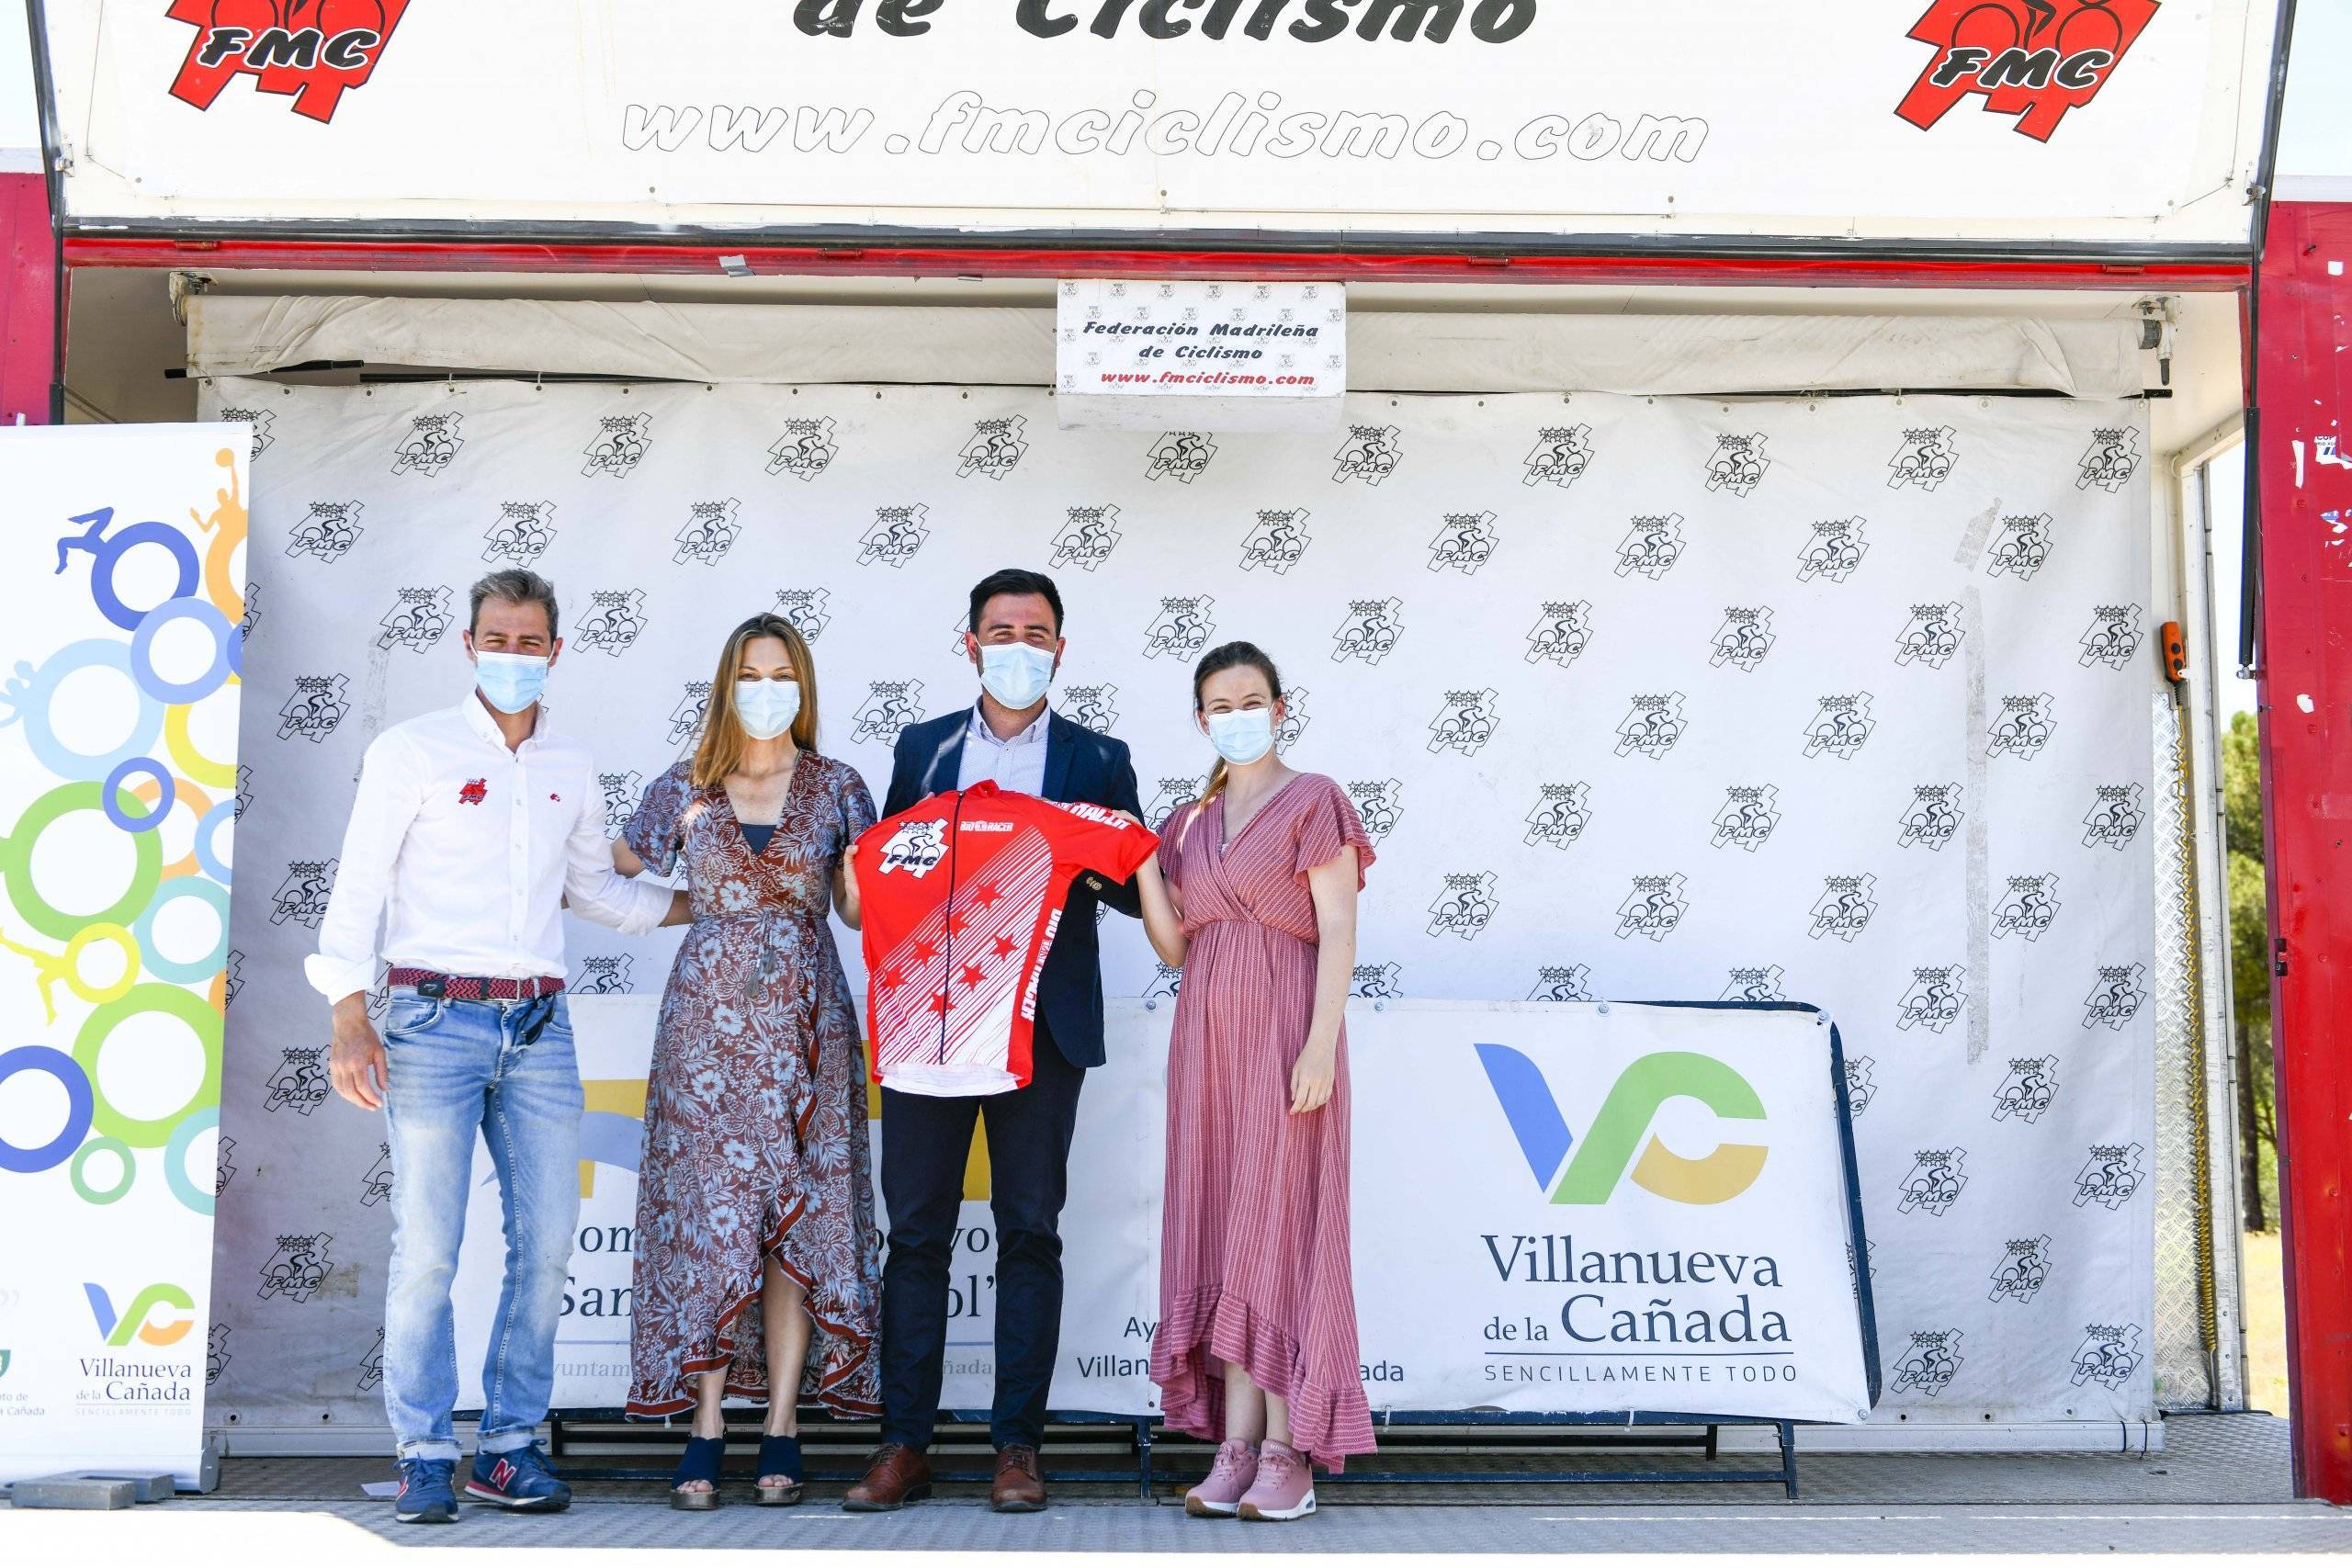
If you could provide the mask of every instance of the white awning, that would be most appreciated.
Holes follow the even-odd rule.
[[[188,366],[198,376],[243,376],[325,360],[391,367],[650,378],[707,383],[898,383],[1048,385],[1055,367],[1051,310],[995,307],[673,304],[643,302],[196,295],[187,299]],[[2007,316],[1599,315],[1482,310],[1474,312],[1360,311],[1350,320],[1351,389],[1433,392],[1591,391],[1668,395],[1851,390],[2042,390],[2091,399],[2134,395],[2145,386],[2136,321],[2063,321]]]

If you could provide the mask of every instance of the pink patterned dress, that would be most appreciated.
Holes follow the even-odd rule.
[[[1170,1057],[1159,1325],[1150,1363],[1168,1427],[1214,1440],[1223,1438],[1224,1363],[1242,1365],[1258,1386],[1289,1402],[1294,1447],[1333,1472],[1375,1445],[1361,1377],[1350,1243],[1350,1078],[1344,1032],[1339,1044],[1334,1094],[1323,1109],[1299,1117],[1290,1113],[1290,1076],[1311,1026],[1319,931],[1306,874],[1354,846],[1361,873],[1374,859],[1368,836],[1344,790],[1328,776],[1302,773],[1283,785],[1226,845],[1223,795],[1200,811],[1180,807],[1161,827],[1163,869],[1182,909],[1189,949],[1177,1002]]]
[[[763,852],[752,850],[723,787],[695,789],[683,762],[653,782],[624,835],[657,875],[685,865],[693,915],[665,990],[649,1082],[633,1275],[632,1379],[626,1410],[631,1416],[662,1417],[692,1409],[699,1373],[724,1368],[728,1393],[755,1400],[769,1398],[760,1293],[765,1256],[803,1286],[815,1328],[802,1390],[842,1416],[868,1419],[881,1414],[874,1345],[878,1322],[879,1243],[874,1224],[861,1032],[828,918],[834,868],[876,815],[867,786],[848,764],[805,751],[797,761],[775,829]]]

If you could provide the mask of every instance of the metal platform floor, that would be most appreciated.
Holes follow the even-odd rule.
[[[0,1548],[16,1562],[88,1562],[112,1546],[128,1555],[233,1542],[243,1561],[331,1561],[401,1549],[795,1549],[822,1552],[922,1551],[1440,1553],[1700,1552],[1739,1556],[1864,1552],[2174,1554],[2352,1552],[2352,1511],[2294,1502],[2290,1495],[2286,1422],[2267,1416],[2176,1416],[2160,1454],[1816,1454],[1801,1458],[1802,1499],[1787,1503],[1773,1487],[1447,1484],[1446,1467],[1492,1471],[1556,1462],[1536,1455],[1428,1456],[1428,1483],[1326,1486],[1321,1515],[1288,1528],[1190,1520],[1175,1504],[1182,1485],[1163,1485],[1155,1504],[1135,1498],[1131,1483],[1057,1485],[1052,1510],[1038,1516],[994,1516],[978,1486],[944,1486],[939,1498],[893,1516],[847,1516],[833,1506],[840,1486],[812,1485],[809,1503],[793,1510],[756,1509],[744,1501],[705,1515],[667,1508],[659,1482],[583,1482],[572,1510],[551,1517],[504,1517],[473,1506],[454,1529],[401,1527],[359,1488],[390,1473],[378,1460],[230,1459],[220,1493],[114,1516],[24,1513],[0,1520]],[[1586,1455],[1578,1465],[1651,1463],[1644,1455]],[[1763,1456],[1734,1455],[1724,1465],[1761,1465]]]

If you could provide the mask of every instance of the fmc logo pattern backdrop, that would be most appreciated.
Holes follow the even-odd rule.
[[[209,402],[256,434],[245,812],[222,1140],[220,1404],[249,1420],[373,1420],[386,1228],[381,1138],[324,1089],[325,1010],[299,974],[328,892],[360,751],[384,724],[463,697],[466,585],[492,566],[532,564],[560,587],[568,649],[549,687],[556,719],[593,739],[616,832],[642,787],[690,745],[723,632],[753,610],[780,609],[810,636],[823,699],[822,745],[883,787],[896,734],[976,695],[956,642],[969,582],[1005,563],[1052,570],[1069,605],[1061,711],[1128,740],[1153,814],[1196,793],[1212,756],[1189,722],[1191,665],[1206,647],[1249,637],[1275,655],[1291,687],[1286,757],[1344,783],[1378,841],[1359,939],[1360,995],[1475,999],[1789,998],[1826,1008],[1846,1037],[1888,1393],[1879,1418],[2050,1420],[2151,1411],[2154,896],[2149,812],[2153,664],[2145,426],[2136,404],[1932,398],[1724,402],[1593,396],[1349,397],[1346,428],[1320,437],[1060,431],[1045,391],[1015,389],[451,387],[324,390],[224,380]],[[592,990],[659,990],[675,938],[630,942],[575,922],[571,981]],[[1104,979],[1114,996],[1170,992],[1136,925],[1108,918]],[[1430,1159],[1488,1129],[1358,1124],[1365,1157]],[[2051,1377],[2042,1346],[2086,1345],[2083,1376]]]

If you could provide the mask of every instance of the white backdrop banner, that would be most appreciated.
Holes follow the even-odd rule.
[[[1608,6],[1557,0],[711,0],[691,6],[515,0],[469,6],[379,0],[291,8],[51,0],[46,8],[71,219],[352,220],[721,229],[730,237],[770,226],[912,230],[1286,231],[2056,239],[2247,247],[2277,7],[2267,0],[1821,0],[1801,8],[1684,0]]]
[[[1792,999],[1821,1006],[1845,1035],[1890,1419],[2097,1420],[2151,1414],[2153,1054],[2152,630],[2145,423],[2137,401],[1927,398],[1722,402],[1603,395],[1348,396],[1345,429],[1326,437],[1059,430],[1044,389],[874,387],[617,388],[492,383],[312,389],[224,379],[207,406],[255,427],[255,596],[247,656],[249,795],[225,1128],[249,1160],[224,1192],[220,1276],[233,1345],[220,1399],[247,1420],[370,1419],[385,1245],[381,1139],[323,1085],[324,1009],[300,980],[362,749],[382,725],[466,694],[458,641],[469,581],[493,565],[535,565],[563,592],[566,643],[549,700],[599,754],[614,829],[693,734],[721,636],[743,614],[781,608],[811,637],[827,750],[882,785],[899,731],[976,696],[956,641],[968,584],[1007,563],[1053,571],[1069,605],[1060,711],[1130,743],[1154,817],[1198,791],[1211,755],[1189,718],[1192,663],[1229,637],[1261,642],[1286,673],[1288,761],[1341,780],[1377,840],[1355,986],[1365,999]],[[573,983],[583,991],[658,994],[675,942],[573,926]],[[1507,1134],[1446,1115],[1358,1133],[1368,1161],[1508,1156]],[[1105,987],[1130,998],[1170,993],[1135,923],[1106,918]],[[300,1301],[248,1300],[288,1246],[322,1269]],[[1071,1342],[1142,1358],[1101,1325]]]
[[[235,423],[0,430],[11,525],[0,531],[0,581],[12,585],[0,662],[9,669],[0,723],[0,1483],[74,1470],[166,1472],[194,1488],[203,1450],[212,1283],[215,1168],[229,1164],[229,1144],[219,1136],[231,919],[249,432]]]
[[[1355,1002],[1350,1016],[1355,1143],[1356,1282],[1367,1393],[1375,1411],[1670,1412],[1852,1422],[1870,1406],[1828,1020],[1812,1011],[1570,1003]],[[1056,1410],[1148,1416],[1160,1409],[1148,1370],[1156,1321],[1169,1005],[1125,999],[1111,1005],[1107,1066],[1090,1074],[1071,1156],[1063,1339],[1050,1401]],[[580,1232],[553,1399],[560,1409],[616,1410],[626,1401],[639,1126],[625,1114],[591,1110]],[[994,1236],[982,1164],[967,1193],[952,1284],[946,1407],[985,1411],[992,1399]],[[655,998],[580,998],[573,1010],[583,1075],[596,1104],[642,1100],[659,1010]],[[480,1150],[456,1296],[460,1345],[480,1344],[495,1315],[504,1256],[488,1151]],[[461,1353],[461,1404],[481,1406],[480,1371]],[[1428,1158],[1406,1156],[1434,1125],[1451,1133]]]

